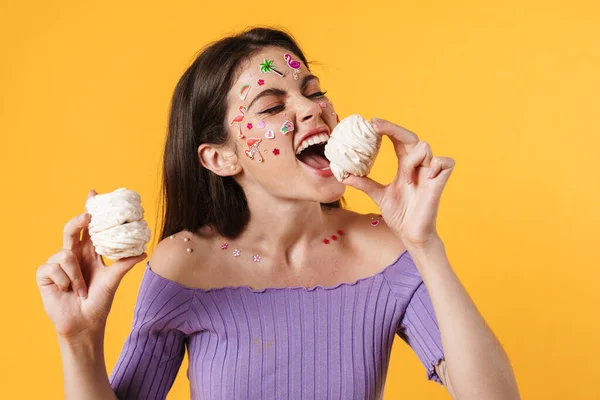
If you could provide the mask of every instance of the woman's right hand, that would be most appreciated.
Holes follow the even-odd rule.
[[[125,274],[146,257],[146,252],[138,256],[124,258],[116,261],[108,268],[100,255],[96,253],[88,232],[90,218],[89,214],[84,213],[73,218],[65,224],[63,238],[63,248],[49,258],[47,262],[39,267],[36,272],[36,278],[45,310],[54,325],[58,335],[64,338],[70,338],[83,333],[103,330],[118,286]],[[88,194],[88,198],[97,194],[93,189]],[[82,290],[83,296],[77,294]]]

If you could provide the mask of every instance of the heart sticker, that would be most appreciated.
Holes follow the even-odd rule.
[[[265,138],[269,139],[273,139],[275,138],[275,134],[274,134],[273,130],[269,130],[264,134]]]

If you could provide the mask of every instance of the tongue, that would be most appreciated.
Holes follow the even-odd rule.
[[[307,150],[298,155],[298,159],[302,162],[316,169],[323,169],[329,166],[330,162],[323,156],[317,153]]]

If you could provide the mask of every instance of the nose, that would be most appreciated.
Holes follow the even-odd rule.
[[[301,122],[306,122],[319,117],[322,113],[322,108],[317,104],[319,103],[307,98],[303,97],[298,100],[297,113],[297,119]]]

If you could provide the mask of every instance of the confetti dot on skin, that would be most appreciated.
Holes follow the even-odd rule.
[[[276,149],[273,150],[273,154],[275,155],[279,155],[280,154],[280,150],[276,148]]]
[[[263,79],[259,79],[257,82],[258,85],[261,86],[265,84],[263,83],[265,83]]]
[[[248,130],[251,130],[253,127],[252,123],[248,123],[246,127],[247,127]]]
[[[335,242],[337,240],[337,236],[333,235],[331,237]]]
[[[342,230],[341,230],[337,230],[337,232],[340,236],[345,234],[344,233]]]
[[[325,240],[323,241],[325,244],[329,244],[331,242],[327,239],[323,239]]]

